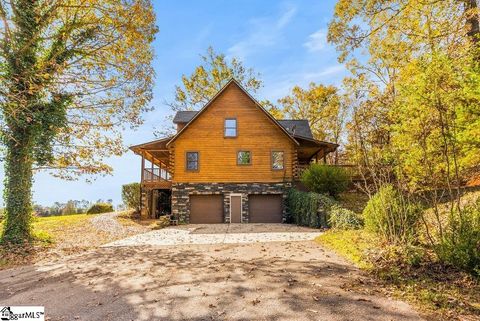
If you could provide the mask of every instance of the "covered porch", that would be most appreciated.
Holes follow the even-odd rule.
[[[300,179],[301,175],[306,168],[312,163],[327,163],[327,155],[333,152],[335,152],[338,147],[338,144],[322,141],[307,137],[302,136],[294,135],[294,138],[299,142],[299,146],[297,148],[297,163],[294,169],[294,179],[296,180]]]
[[[170,141],[171,137],[165,138],[129,147],[133,152],[141,157],[141,205],[142,203],[141,216],[144,217],[157,218],[162,215],[170,214],[171,210],[171,197],[172,177],[170,169],[170,152],[165,145]]]

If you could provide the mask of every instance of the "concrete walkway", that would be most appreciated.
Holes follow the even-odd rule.
[[[305,241],[314,239],[322,233],[319,230],[284,224],[212,224],[208,225],[189,225],[170,227],[133,236],[104,245],[104,247],[125,246],[156,246],[177,245],[200,244],[235,244],[239,243],[280,242]]]

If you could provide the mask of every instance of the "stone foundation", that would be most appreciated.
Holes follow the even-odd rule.
[[[283,182],[281,183],[240,183],[236,184],[230,183],[172,183],[172,214],[179,218],[180,223],[189,223],[190,199],[189,195],[208,195],[210,194],[223,195],[224,211],[224,223],[230,223],[230,194],[242,194],[242,222],[247,224],[249,220],[248,199],[248,194],[281,194],[284,200],[283,213],[284,222],[287,216],[285,202],[287,189],[291,187],[291,182]]]

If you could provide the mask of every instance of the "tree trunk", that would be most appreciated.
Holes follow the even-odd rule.
[[[12,138],[8,138],[5,165],[5,187],[4,194],[6,206],[6,220],[3,233],[2,241],[9,243],[13,243],[20,244],[25,242],[31,240],[31,228],[32,206],[31,200],[33,173],[32,169],[33,161],[31,143],[31,135],[28,129],[20,129],[21,133]]]

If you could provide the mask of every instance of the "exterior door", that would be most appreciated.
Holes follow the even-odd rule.
[[[233,223],[242,223],[242,197],[243,196],[234,194],[230,196],[230,216],[231,218],[230,222]]]
[[[222,223],[224,222],[223,207],[223,195],[190,195],[190,215],[189,222],[192,224],[203,224]]]
[[[282,223],[283,219],[283,199],[282,195],[274,194],[276,195],[249,195],[249,223]]]

